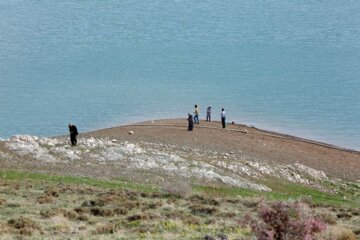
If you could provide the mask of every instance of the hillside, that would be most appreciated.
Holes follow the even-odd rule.
[[[8,237],[23,233],[11,224],[24,214],[33,227],[29,234],[36,236],[66,235],[77,238],[98,234],[106,238],[115,238],[115,233],[129,237],[176,239],[180,236],[198,239],[210,235],[215,237],[224,234],[231,239],[252,237],[250,229],[241,225],[241,220],[250,212],[254,215],[262,205],[280,200],[284,201],[302,199],[311,209],[312,214],[320,214],[329,224],[351,229],[356,233],[360,233],[359,204],[360,187],[359,183],[360,153],[316,142],[261,130],[241,125],[230,125],[225,129],[220,128],[219,122],[197,124],[192,132],[186,131],[186,119],[155,121],[107,129],[81,134],[77,146],[71,147],[67,136],[51,138],[31,136],[15,136],[0,143],[0,165],[1,169],[0,208],[1,215],[0,226]],[[66,227],[56,229],[59,224]],[[51,225],[45,225],[50,218]]]

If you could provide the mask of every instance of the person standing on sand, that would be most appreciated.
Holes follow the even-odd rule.
[[[224,128],[226,127],[226,113],[223,107],[221,113],[221,120],[223,129]]]
[[[206,122],[211,122],[211,107],[210,105],[207,109]]]
[[[77,128],[76,126],[70,123],[69,124],[68,128],[69,126],[70,135],[70,139],[72,146],[75,146],[77,143],[77,137],[78,133]]]
[[[195,109],[194,114],[195,114],[194,119],[194,123],[199,124],[199,109],[197,105],[195,105]]]
[[[193,117],[189,112],[188,117],[188,131],[192,131],[193,129],[193,123],[194,125],[193,118]]]

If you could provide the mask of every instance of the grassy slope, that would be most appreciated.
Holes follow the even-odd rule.
[[[0,174],[0,230],[2,238],[18,235],[32,236],[33,240],[57,236],[60,240],[65,236],[87,239],[135,239],[139,238],[154,239],[198,239],[206,235],[225,234],[231,238],[240,237],[249,237],[250,231],[239,224],[245,214],[249,212],[255,214],[261,201],[283,200],[305,198],[315,207],[314,212],[325,212],[328,217],[338,215],[337,221],[341,220],[346,225],[352,227],[354,231],[360,222],[358,215],[359,211],[356,207],[359,203],[356,197],[347,192],[336,195],[321,192],[311,188],[295,184],[291,184],[269,179],[263,182],[275,191],[268,193],[264,193],[238,188],[214,188],[202,186],[194,186],[190,189],[181,191],[182,197],[176,197],[170,193],[178,193],[175,188],[167,193],[162,192],[159,187],[136,184],[120,180],[108,181],[80,177],[64,176],[53,176],[42,174],[2,170]],[[191,191],[185,197],[185,191]],[[358,189],[354,184],[353,189]]]

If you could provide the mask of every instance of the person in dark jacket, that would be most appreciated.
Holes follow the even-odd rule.
[[[77,137],[78,133],[77,128],[76,126],[70,123],[69,123],[70,139],[72,145],[75,146],[77,143]]]
[[[225,128],[226,126],[226,113],[224,109],[225,108],[222,108],[221,113],[221,117],[222,127]]]
[[[206,122],[211,122],[211,106],[208,106],[207,111],[206,118]]]
[[[194,122],[193,121],[193,117],[189,112],[188,117],[188,131],[192,131],[193,129]]]

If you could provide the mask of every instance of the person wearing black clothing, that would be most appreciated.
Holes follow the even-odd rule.
[[[193,129],[194,122],[193,121],[193,117],[189,112],[188,117],[188,131],[192,131]]]
[[[69,125],[70,137],[71,144],[74,146],[77,144],[77,137],[78,133],[77,128],[76,126],[70,123]]]
[[[221,113],[221,120],[223,129],[224,128],[226,127],[226,113],[223,107]]]

